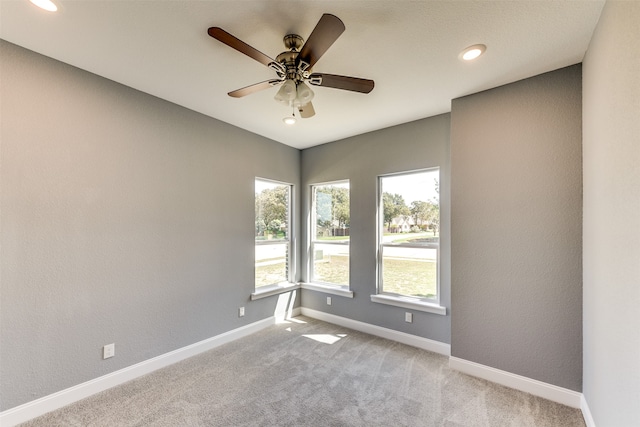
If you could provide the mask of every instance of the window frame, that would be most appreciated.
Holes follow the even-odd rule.
[[[267,178],[257,177],[254,178],[254,204],[255,206],[256,186],[256,182],[259,181],[269,184],[288,187],[288,218],[285,233],[285,238],[279,239],[257,240],[254,232],[254,280],[253,287],[254,291],[251,295],[252,300],[268,296],[285,291],[299,286],[295,282],[295,251],[293,245],[295,240],[293,234],[295,217],[294,198],[294,184],[282,181]],[[259,246],[279,245],[284,243],[286,244],[286,263],[285,261],[286,276],[285,281],[278,282],[256,287],[256,264],[255,249]]]
[[[332,181],[310,184],[310,203],[308,251],[308,280],[304,287],[310,289],[325,291],[329,291],[333,290],[336,292],[328,292],[353,298],[353,294],[350,290],[351,286],[351,246],[350,241],[351,236],[349,233],[349,240],[345,242],[341,241],[337,242],[333,241],[320,241],[316,239],[317,234],[316,197],[316,190],[318,187],[329,186],[340,184],[348,184],[349,198],[349,216],[351,216],[351,185],[349,179],[342,179]],[[315,244],[338,246],[346,246],[348,249],[348,284],[344,284],[315,280],[314,276],[315,260]]]
[[[384,178],[438,171],[438,182],[441,183],[441,166],[426,168],[379,175],[377,185],[377,231],[376,294],[371,296],[371,301],[395,306],[446,315],[446,307],[440,306],[441,290],[441,250],[442,234],[439,234],[438,243],[413,244],[405,243],[398,245],[384,242],[384,209],[383,196],[384,192],[383,183]],[[415,249],[436,250],[436,297],[421,297],[385,291],[383,278],[384,252],[385,247],[398,247]],[[442,203],[438,197],[439,217],[442,213]]]

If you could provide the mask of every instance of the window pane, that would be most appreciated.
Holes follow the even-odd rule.
[[[393,247],[384,246],[383,250],[382,279],[385,292],[424,298],[433,298],[437,296],[437,249],[417,248],[411,248],[399,246]]]
[[[288,229],[290,210],[289,204],[290,198],[290,186],[267,181],[255,180],[255,234],[256,240],[288,239]]]
[[[276,243],[278,244],[256,245],[255,250],[255,287],[258,288],[264,286],[288,281],[288,243]]]
[[[254,232],[256,244],[255,249],[255,288],[289,281],[290,276],[289,271],[290,226],[291,206],[291,185],[256,179],[255,184],[255,228]]]
[[[381,177],[382,202],[383,206],[383,229],[385,235],[395,235],[412,232],[431,232],[424,234],[438,241],[439,233],[439,173],[437,169],[424,172]]]
[[[313,201],[311,222],[312,232],[312,239],[311,248],[313,255],[313,264],[311,268],[311,281],[326,283],[349,287],[349,281],[350,198],[348,180],[326,184],[312,186]]]
[[[315,226],[314,239],[319,241],[336,240],[342,241],[349,240],[350,207],[349,182],[342,182],[323,185],[314,186],[314,211],[315,217],[314,224]]]
[[[349,285],[349,245],[313,243],[313,265],[314,281],[324,282],[347,286]]]
[[[380,177],[381,196],[380,235],[380,269],[381,291],[391,293],[433,299],[438,298],[438,252],[440,229],[439,198],[439,169],[433,169],[428,171]]]

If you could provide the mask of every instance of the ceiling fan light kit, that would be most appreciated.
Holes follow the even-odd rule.
[[[301,81],[297,86],[297,95],[294,101],[294,104],[297,103],[296,107],[307,105],[314,97],[314,92],[310,89],[308,85]]]
[[[295,80],[287,79],[281,86],[274,98],[277,101],[285,105],[290,106],[296,98],[297,94],[297,90]]]
[[[208,33],[211,37],[248,56],[275,71],[277,78],[251,85],[228,93],[232,97],[239,98],[275,86],[281,86],[274,97],[277,102],[297,109],[301,118],[309,118],[316,114],[311,102],[314,97],[314,93],[306,83],[316,86],[326,87],[368,94],[374,87],[374,80],[338,75],[319,73],[312,73],[312,67],[345,30],[345,26],[339,18],[330,14],[324,14],[306,41],[301,36],[294,34],[286,34],[283,39],[285,47],[289,50],[279,54],[275,60],[247,44],[219,27],[212,27],[208,29]],[[295,116],[283,118],[284,123],[292,124],[296,121]]]

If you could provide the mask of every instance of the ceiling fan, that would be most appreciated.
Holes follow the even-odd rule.
[[[323,14],[316,26],[306,41],[301,36],[294,34],[288,34],[283,39],[285,46],[289,50],[279,54],[275,60],[247,44],[219,27],[212,27],[208,29],[208,34],[215,39],[267,66],[275,71],[277,78],[268,80],[238,89],[227,94],[232,97],[242,97],[275,86],[281,86],[274,99],[279,102],[297,110],[302,118],[312,117],[315,113],[311,100],[315,97],[313,92],[306,83],[316,86],[327,87],[364,93],[369,93],[374,87],[374,80],[331,74],[312,72],[312,68],[320,58],[345,30],[343,22],[335,16],[330,14]]]

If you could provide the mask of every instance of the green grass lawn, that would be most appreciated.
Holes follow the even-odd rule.
[[[261,265],[255,268],[255,284],[256,288],[282,282],[287,281],[286,272],[286,265],[283,258],[282,262],[278,262],[271,264]]]
[[[437,263],[429,261],[387,258],[383,264],[383,282],[384,292],[388,292],[418,297],[435,297],[437,293]]]
[[[387,258],[384,262],[384,291],[387,292],[418,297],[435,297],[437,292],[437,268],[435,262],[417,261],[407,259]],[[316,276],[320,281],[347,285],[349,280],[348,273],[348,256],[333,256],[315,264]],[[284,280],[285,262],[270,264],[256,268],[256,287],[272,284]]]
[[[314,267],[315,280],[318,281],[348,286],[349,284],[349,267],[348,262],[349,256],[329,255],[320,260],[315,262]]]

